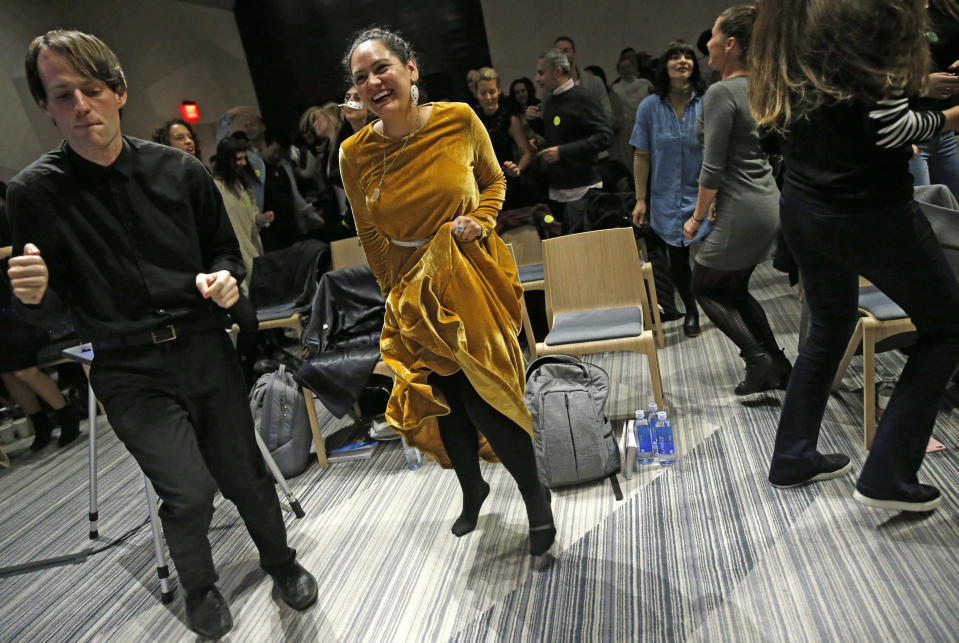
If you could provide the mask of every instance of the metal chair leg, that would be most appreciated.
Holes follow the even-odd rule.
[[[98,501],[97,478],[97,451],[96,428],[97,402],[92,386],[88,381],[88,408],[89,460],[89,538],[94,539],[98,537]]]
[[[287,483],[283,475],[276,464],[267,446],[262,439],[258,431],[254,431],[255,439],[263,457],[266,465],[283,492],[295,515],[299,519],[304,517],[305,513],[296,497]]]
[[[169,603],[173,600],[175,592],[171,580],[163,545],[162,537],[156,508],[157,500],[153,487],[148,477],[144,474],[143,478],[145,488],[155,556],[157,575],[159,579],[161,590],[161,602],[165,604]]]

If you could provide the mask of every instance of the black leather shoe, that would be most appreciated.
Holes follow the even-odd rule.
[[[871,491],[864,492],[859,489],[858,485],[853,495],[854,499],[865,505],[876,508],[915,512],[929,512],[937,508],[942,499],[940,491],[936,487],[919,483],[917,492],[908,497],[901,495],[895,497],[891,496],[877,497],[878,494]]]
[[[701,334],[698,315],[686,313],[682,329],[684,333],[687,337],[696,337]]]
[[[800,486],[817,481],[833,479],[846,474],[851,470],[852,464],[848,455],[838,454],[822,454],[822,462],[818,468],[797,479],[779,479],[770,472],[769,481],[774,487],[783,489]]]
[[[303,611],[315,604],[318,594],[317,584],[313,576],[298,563],[293,563],[288,571],[273,575],[274,583],[273,596],[280,599],[294,610]]]
[[[211,586],[197,590],[187,592],[185,599],[187,626],[193,631],[203,637],[214,639],[220,638],[229,632],[233,626],[232,618],[226,601],[216,586]]]

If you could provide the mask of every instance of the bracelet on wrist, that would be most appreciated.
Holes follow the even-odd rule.
[[[698,223],[702,223],[705,219],[705,217],[701,219],[698,219],[693,216],[691,216],[692,220]]]

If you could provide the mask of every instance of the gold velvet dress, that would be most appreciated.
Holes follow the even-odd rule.
[[[380,347],[384,361],[396,375],[386,414],[389,424],[404,433],[408,441],[448,468],[449,464],[439,433],[436,417],[450,412],[440,392],[426,382],[430,373],[447,376],[461,370],[486,402],[531,434],[531,418],[523,400],[525,376],[524,361],[517,339],[520,323],[522,290],[509,249],[493,230],[505,193],[505,181],[485,128],[470,107],[460,103],[433,103],[429,120],[408,139],[388,139],[368,125],[342,143],[340,157],[342,179],[368,261],[387,302]],[[462,243],[451,235],[450,222],[461,214],[470,217],[484,229],[480,239]],[[480,457],[496,460],[491,449],[480,434]],[[412,241],[433,238],[419,247],[396,246],[389,240]]]

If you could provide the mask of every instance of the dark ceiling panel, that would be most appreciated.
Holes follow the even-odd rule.
[[[237,0],[234,11],[259,103],[267,122],[276,127],[292,128],[305,107],[329,100],[340,101],[346,88],[346,77],[340,61],[354,33],[373,24],[400,29],[418,53],[425,92],[433,99],[465,99],[465,76],[468,69],[491,64],[480,0],[448,0],[438,3],[386,3],[380,0]]]

